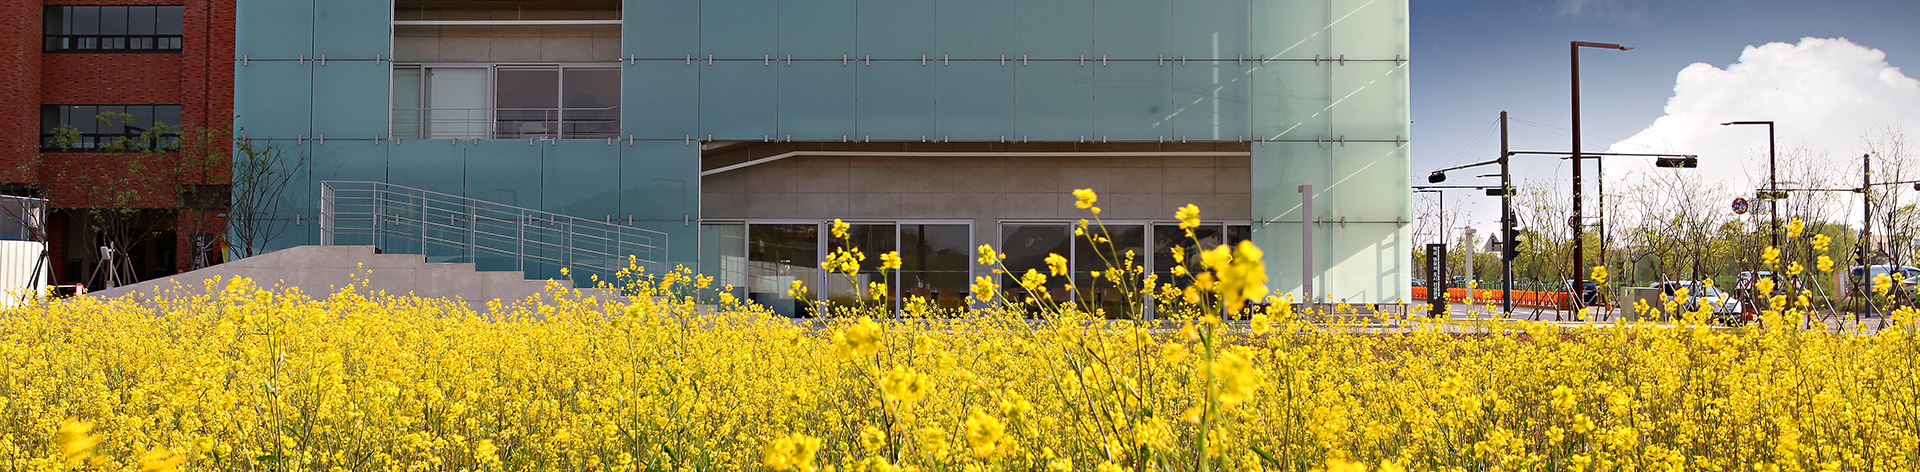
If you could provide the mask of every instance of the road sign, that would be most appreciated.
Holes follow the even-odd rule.
[[[1578,228],[1580,223],[1579,221],[1579,217],[1575,216],[1569,216],[1567,222],[1568,226],[1571,228]]]
[[[1746,214],[1750,208],[1750,204],[1748,200],[1744,198],[1739,198],[1737,197],[1732,204],[1733,211],[1737,214]]]
[[[1446,244],[1427,244],[1425,248],[1426,256],[1425,274],[1427,281],[1427,287],[1428,303],[1430,316],[1441,316],[1446,313],[1447,271]]]

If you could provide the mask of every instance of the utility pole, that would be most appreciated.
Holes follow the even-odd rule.
[[[1504,246],[1502,251],[1503,311],[1503,318],[1510,318],[1513,312],[1512,287],[1514,283],[1512,271],[1513,258],[1504,247],[1515,247],[1516,232],[1512,218],[1511,196],[1514,191],[1511,183],[1508,132],[1508,112],[1503,110],[1500,115],[1500,139],[1501,153],[1499,160],[1501,171],[1501,220],[1502,226],[1501,235]]]
[[[1861,192],[1863,204],[1863,215],[1860,246],[1860,265],[1865,268],[1863,274],[1870,277],[1872,273],[1870,256],[1871,252],[1871,187],[1870,154],[1863,154],[1862,161],[1862,182]],[[1864,306],[1869,316],[1876,311],[1871,296],[1865,298]],[[1890,267],[1889,272],[1890,276],[1899,274]],[[1868,284],[1872,283],[1869,279]]]

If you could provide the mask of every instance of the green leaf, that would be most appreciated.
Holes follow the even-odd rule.
[[[1272,455],[1257,446],[1250,446],[1250,449],[1260,456],[1262,460],[1273,466],[1278,467],[1281,465]]]

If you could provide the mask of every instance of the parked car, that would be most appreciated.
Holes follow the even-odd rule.
[[[1682,302],[1681,309],[1688,312],[1697,311],[1704,304],[1710,307],[1714,322],[1732,325],[1742,325],[1752,320],[1752,315],[1743,310],[1745,304],[1730,294],[1720,290],[1714,286],[1694,281],[1669,281],[1652,284],[1651,287],[1660,289],[1662,294],[1671,297],[1679,297],[1679,290],[1683,288],[1687,290],[1686,299]]]
[[[1893,280],[1902,281],[1920,275],[1920,268],[1907,266],[1877,265],[1870,266],[1856,266],[1849,269],[1849,276],[1852,286],[1851,292],[1857,294],[1871,290],[1872,279],[1881,275],[1889,275]]]
[[[1734,289],[1736,291],[1745,291],[1753,289],[1758,280],[1765,279],[1775,279],[1776,284],[1778,281],[1774,273],[1770,271],[1742,271],[1738,277]]]
[[[1583,280],[1577,281],[1568,279],[1564,281],[1560,289],[1566,293],[1573,294],[1577,293],[1578,306],[1595,306],[1601,304],[1601,297],[1593,280]],[[1576,290],[1576,282],[1580,288]]]

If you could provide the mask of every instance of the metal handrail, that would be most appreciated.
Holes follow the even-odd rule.
[[[382,253],[421,254],[436,262],[498,262],[511,260],[512,268],[533,276],[564,267],[579,273],[578,279],[594,273],[606,280],[634,262],[655,271],[667,257],[668,234],[607,221],[598,221],[381,182],[355,181],[322,181],[320,217],[321,245],[372,245]]]
[[[390,112],[397,136],[419,139],[474,138],[491,139],[560,138],[566,139],[583,138],[595,139],[617,137],[621,106],[606,107],[552,107],[530,108],[497,107],[475,108],[392,108]]]

